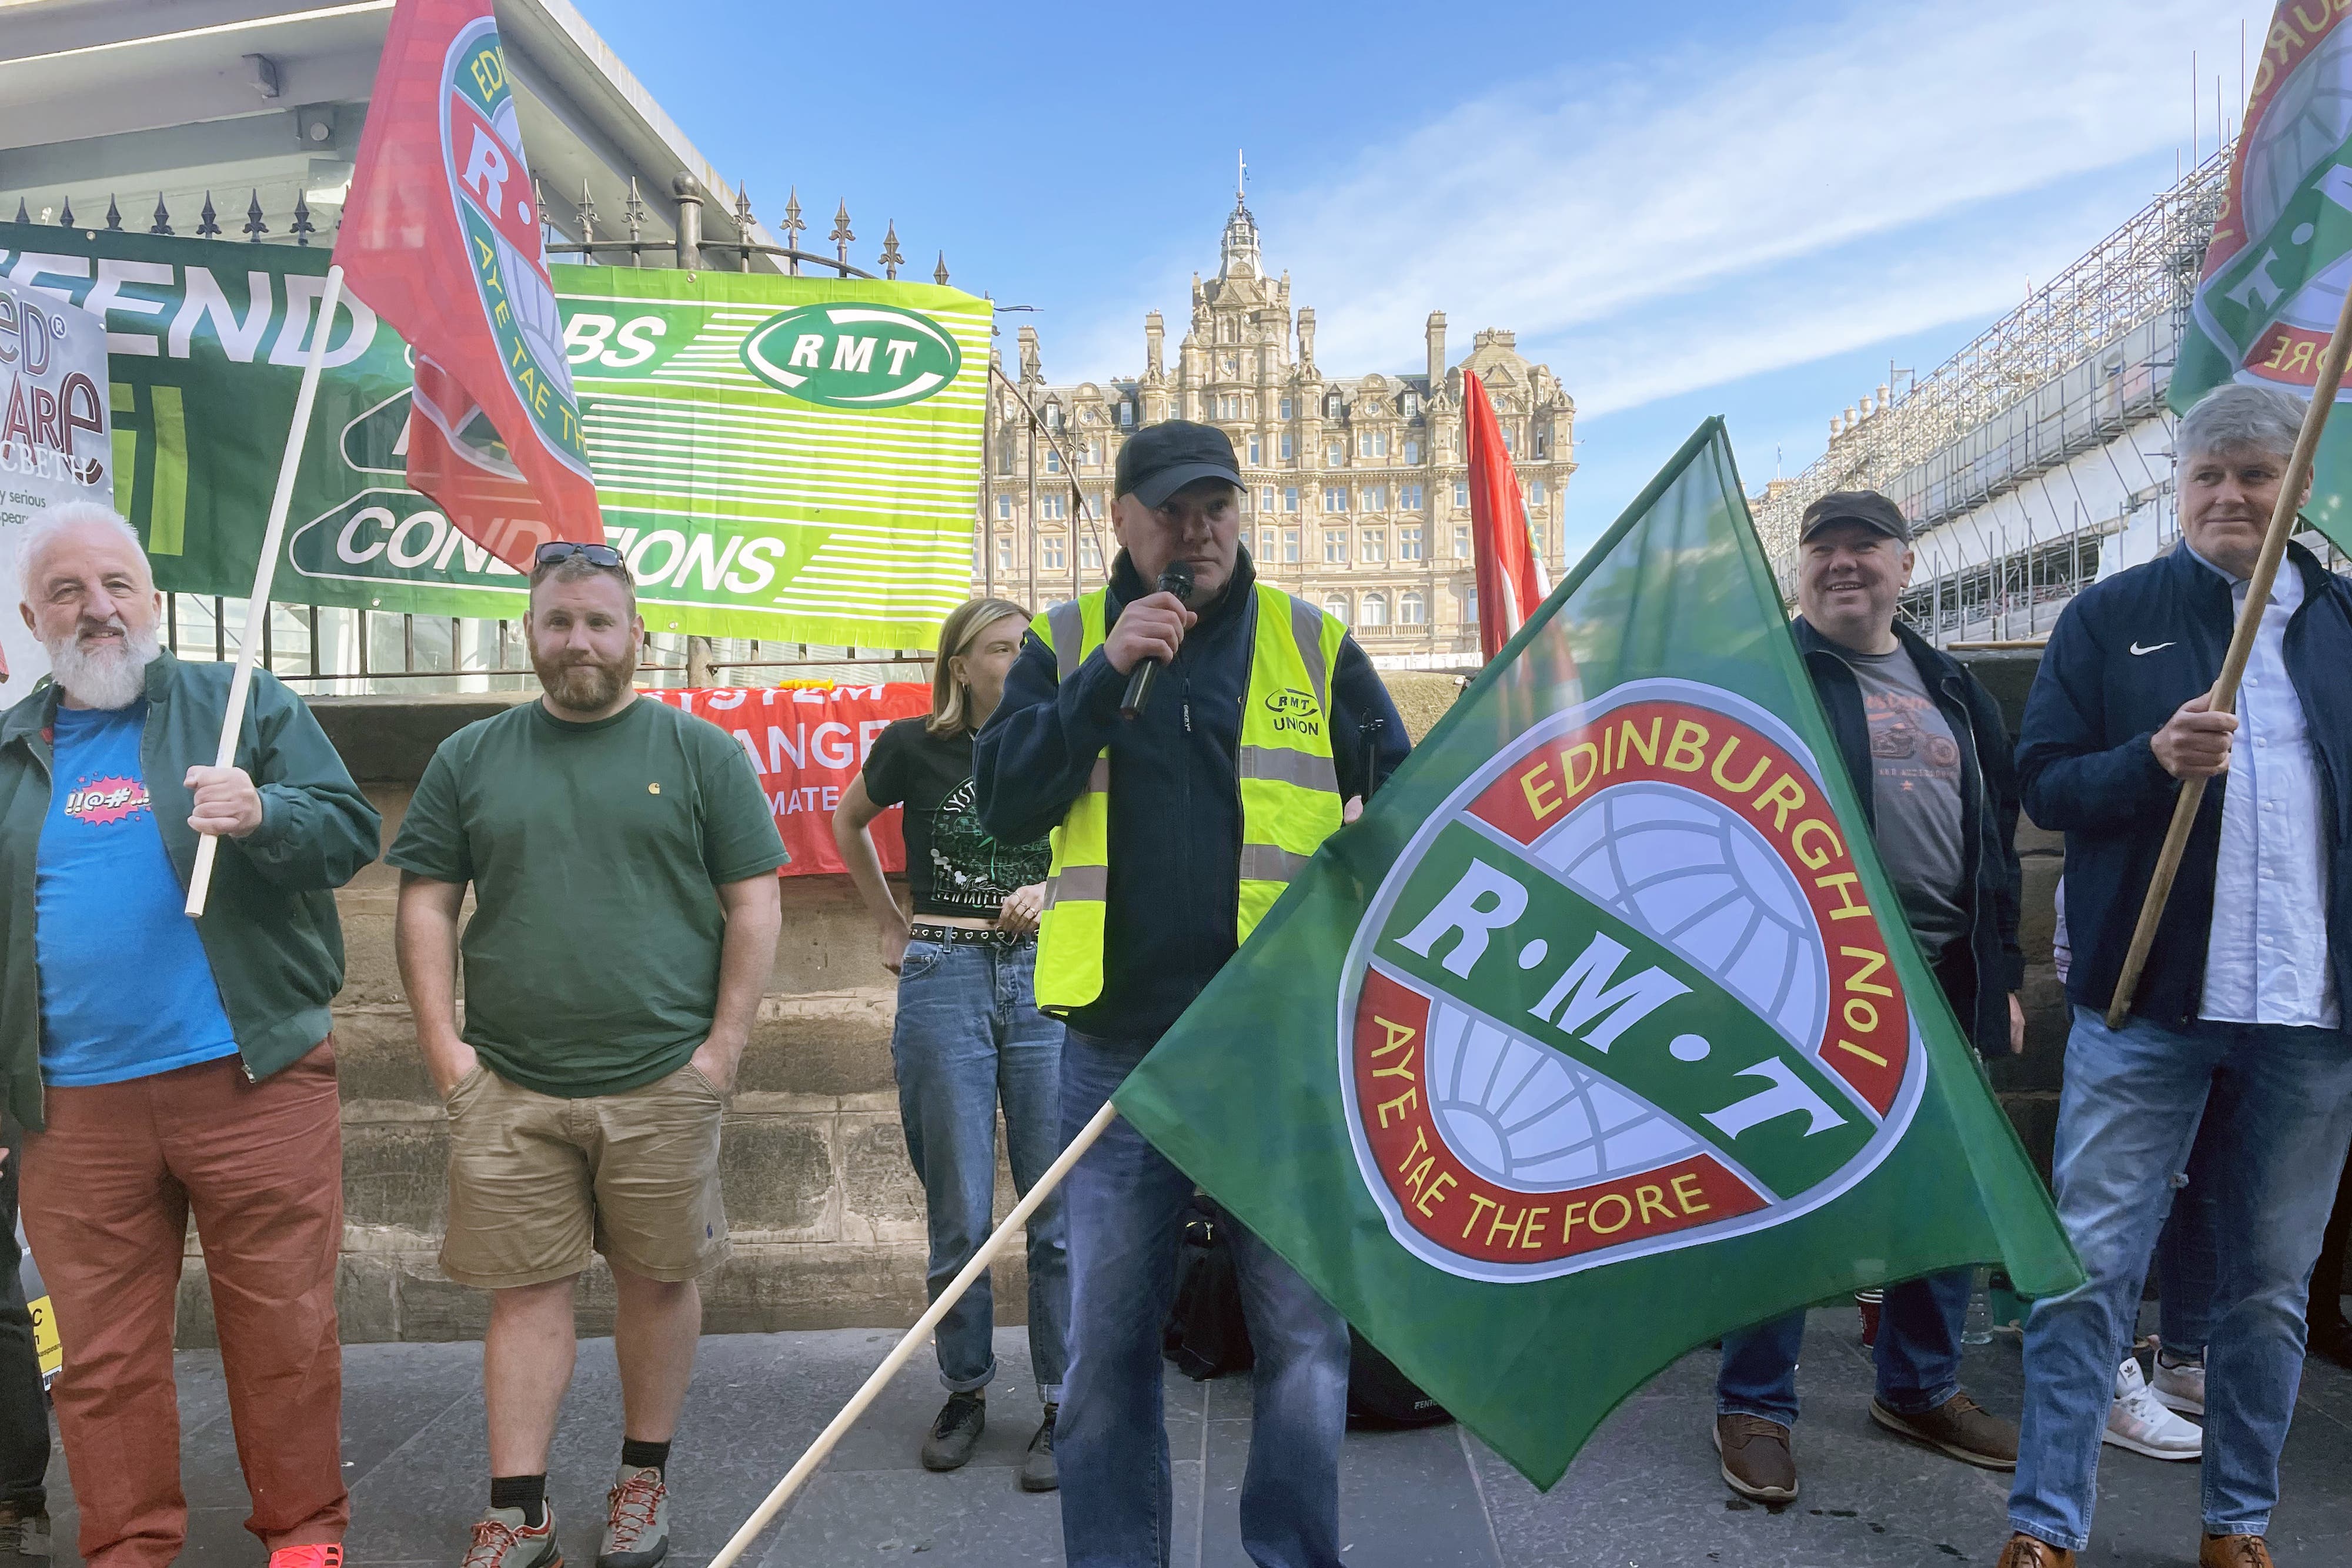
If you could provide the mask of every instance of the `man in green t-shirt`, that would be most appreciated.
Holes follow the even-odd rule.
[[[597,1568],[651,1568],[668,1549],[665,1469],[701,1327],[698,1280],[729,1254],[717,1168],[721,1112],[773,960],[782,915],[775,872],[788,860],[751,759],[722,730],[632,690],[645,631],[625,565],[609,547],[553,542],[538,551],[525,628],[542,697],[462,729],[441,745],[421,780],[388,862],[401,870],[398,958],[424,1055],[446,1106],[450,1147],[448,1222],[441,1262],[449,1278],[492,1293],[483,1365],[492,1480],[489,1510],[475,1528],[465,1568],[550,1568],[560,1560],[545,1485],[546,1458],[573,1362],[573,1282],[597,1250],[614,1279],[625,1438]],[[467,1007],[460,1030],[453,979],[462,952]],[[470,883],[477,908],[459,936],[460,904]]]

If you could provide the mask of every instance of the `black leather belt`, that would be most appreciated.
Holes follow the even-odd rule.
[[[983,946],[1011,949],[1035,942],[1035,932],[1016,933],[992,929],[931,925],[917,921],[909,925],[909,940],[945,944]]]

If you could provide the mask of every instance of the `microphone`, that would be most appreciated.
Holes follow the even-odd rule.
[[[1148,704],[1157,673],[1161,666],[1158,660],[1144,660],[1132,669],[1120,708],[1121,718],[1133,720]],[[1187,601],[1193,588],[1193,574],[1189,562],[1181,559],[1171,562],[1160,574],[1157,583],[1157,591],[1174,595],[1181,602]]]

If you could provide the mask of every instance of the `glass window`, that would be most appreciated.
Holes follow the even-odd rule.
[[[1285,397],[1279,401],[1279,417],[1286,422],[1294,418],[1294,403],[1292,398]]]
[[[1528,488],[1528,498],[1531,503],[1538,506],[1544,504],[1546,497],[1546,486],[1544,480],[1537,479],[1530,482]]]
[[[1122,401],[1118,406],[1118,423],[1122,428],[1131,428],[1134,422],[1134,405],[1131,402]]]
[[[1326,529],[1323,536],[1323,559],[1326,563],[1344,564],[1349,560],[1348,535],[1345,529]]]
[[[1368,627],[1384,626],[1388,621],[1388,601],[1384,593],[1373,592],[1366,595],[1363,600],[1361,612],[1361,624]]]
[[[1409,591],[1402,595],[1399,602],[1398,622],[1401,625],[1418,626],[1425,623],[1425,603],[1423,595],[1416,591]]]
[[[1299,491],[1297,486],[1287,486],[1283,490],[1283,511],[1289,513],[1296,513],[1300,510]]]
[[[1256,555],[1260,561],[1270,562],[1276,559],[1276,529],[1265,528],[1258,531]]]
[[[1041,517],[1050,519],[1062,519],[1066,515],[1066,497],[1058,492],[1050,492],[1040,497]]]
[[[1454,531],[1454,556],[1457,559],[1466,559],[1470,556],[1471,528],[1466,525],[1458,525]]]
[[[1066,569],[1064,540],[1058,537],[1047,537],[1041,541],[1041,565],[1044,570],[1057,571]]]
[[[1265,486],[1261,493],[1261,510],[1271,514],[1278,509],[1277,492],[1274,486]]]
[[[1547,457],[1549,450],[1549,431],[1539,427],[1534,433],[1534,454],[1538,458]]]
[[[1386,486],[1369,486],[1362,491],[1360,505],[1362,509],[1375,512],[1387,510],[1388,491]]]
[[[1090,535],[1080,538],[1079,557],[1082,569],[1097,572],[1103,569],[1100,546],[1095,538]]]
[[[1346,443],[1341,440],[1334,440],[1327,443],[1325,450],[1325,465],[1331,467],[1342,466],[1346,458]]]
[[[1466,479],[1457,479],[1454,484],[1454,495],[1453,505],[1457,509],[1467,509],[1470,504],[1469,490]]]
[[[1295,434],[1286,432],[1279,436],[1279,459],[1286,465],[1295,462]],[[1284,417],[1287,417],[1287,404]]]
[[[1340,394],[1334,392],[1327,395],[1325,402],[1325,417],[1335,419],[1340,417],[1342,405]]]
[[[1332,594],[1325,598],[1323,604],[1324,611],[1345,623],[1349,621],[1349,602],[1345,594]]]
[[[1247,514],[1252,510],[1252,492],[1244,486],[1238,493],[1238,508],[1241,513]]]
[[[1399,508],[1407,511],[1419,511],[1423,507],[1424,487],[1417,483],[1399,486]]]
[[[1417,561],[1423,559],[1423,528],[1418,526],[1409,526],[1398,529],[1398,559],[1407,561]]]
[[[1349,494],[1345,486],[1328,486],[1323,488],[1322,498],[1323,510],[1328,513],[1340,513],[1349,510],[1348,499]]]
[[[1417,392],[1408,391],[1403,395],[1402,406],[1402,413],[1409,418],[1417,414],[1420,407],[1420,398]]]
[[[996,498],[996,516],[999,520],[1009,520],[1013,516],[1013,500],[1009,495],[999,495]]]
[[[1416,438],[1408,438],[1402,444],[1402,461],[1409,465],[1417,465],[1421,461],[1421,443]]]
[[[1048,428],[1058,431],[1063,426],[1063,411],[1059,403],[1049,403],[1045,412],[1045,423]]]
[[[1477,591],[1474,584],[1462,591],[1463,621],[1465,625],[1475,625],[1478,620],[1478,603]]]
[[[996,569],[999,573],[1010,573],[1014,567],[1014,548],[1013,539],[1008,537],[999,538],[996,542]]]
[[[1055,474],[1063,473],[1063,464],[1058,447],[1048,444],[1045,452],[1045,472]]]
[[[1508,423],[1503,423],[1500,430],[1501,439],[1507,452],[1515,454],[1517,431],[1515,425]]]
[[[1253,467],[1262,465],[1261,436],[1254,434],[1246,438],[1246,463]]]
[[[1296,564],[1300,561],[1300,530],[1296,528],[1287,528],[1283,530],[1283,559],[1286,563]]]
[[[1369,563],[1382,562],[1386,558],[1386,534],[1384,530],[1368,529],[1362,533],[1360,546],[1360,559]]]

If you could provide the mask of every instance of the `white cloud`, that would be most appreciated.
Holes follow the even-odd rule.
[[[1496,324],[1573,354],[1553,363],[1587,413],[1685,392],[2008,306],[2054,245],[2080,246],[2126,217],[2137,202],[2091,214],[2010,214],[2005,204],[2025,193],[2173,146],[2186,139],[2189,51],[2221,61],[2233,91],[2242,16],[2260,38],[2270,7],[2222,0],[1983,0],[1856,9],[1847,21],[1794,28],[1738,57],[1702,42],[1600,69],[1573,68],[1467,102],[1360,158],[1303,203],[1257,203],[1272,263],[1293,272],[1295,302],[1318,308],[1319,361],[1335,368],[1411,363],[1429,309],[1446,309],[1460,351],[1474,327]],[[1795,285],[1791,265],[1868,250],[1902,261],[1874,269],[1838,266],[1835,290]],[[1107,369],[1140,357],[1118,346],[1138,329],[1107,321],[1072,343],[1079,359]],[[1905,232],[1971,208],[1981,217],[1940,230],[1937,255],[1905,258]]]

